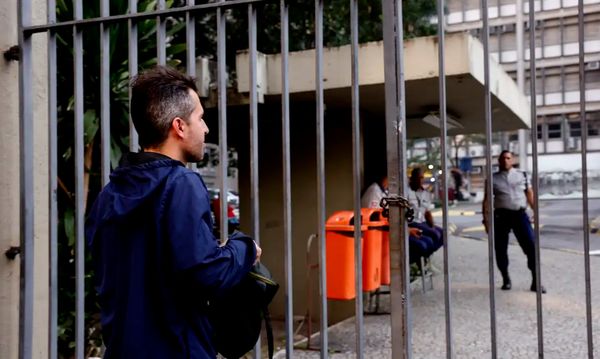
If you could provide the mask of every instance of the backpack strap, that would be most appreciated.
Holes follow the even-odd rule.
[[[523,173],[525,180],[525,190],[523,191],[527,192],[529,188],[528,185],[527,172],[525,171],[521,172]]]
[[[273,331],[270,313],[267,305],[265,305],[263,310],[263,314],[265,323],[265,327],[267,336],[268,352],[268,359],[272,359],[274,354],[274,344]]]

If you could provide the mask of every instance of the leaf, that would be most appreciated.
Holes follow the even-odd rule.
[[[87,110],[84,115],[84,144],[89,145],[94,139],[99,128],[99,119],[96,115],[96,112],[93,110]]]
[[[170,37],[171,37],[183,29],[186,25],[186,23],[181,21],[175,20],[177,22],[169,28],[167,32],[167,36]]]
[[[178,44],[176,45],[170,46],[168,49],[169,55],[174,55],[178,54],[187,50],[187,45],[185,44]]]
[[[64,230],[66,235],[68,239],[68,243],[69,247],[70,247],[74,246],[75,242],[75,235],[74,212],[72,207],[68,207],[70,208],[67,208],[64,214]]]
[[[119,143],[118,144],[115,138],[111,139],[111,157],[110,155],[111,161],[111,165],[112,169],[117,167],[121,157],[122,157],[122,152]]]

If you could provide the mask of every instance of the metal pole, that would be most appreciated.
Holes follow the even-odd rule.
[[[283,173],[284,241],[285,285],[285,321],[286,343],[286,358],[290,359],[293,355],[293,307],[292,242],[291,193],[291,175],[290,142],[289,80],[288,76],[289,70],[288,62],[289,60],[289,8],[286,0],[280,0],[281,42],[281,46],[282,66],[281,70],[282,82],[282,129]]]
[[[219,166],[220,188],[220,222],[221,242],[226,243],[228,236],[228,204],[227,200],[228,194],[227,178],[228,162],[227,131],[227,98],[226,100],[227,88],[226,51],[226,17],[223,13],[223,8],[217,8],[217,32],[218,86],[218,98],[219,140]]]
[[[523,60],[524,48],[523,41],[524,37],[523,16],[523,0],[516,0],[516,48],[517,56],[516,60],[517,80],[517,85],[520,93],[524,93],[524,64]],[[521,170],[528,171],[529,164],[528,161],[528,146],[527,139],[528,141],[527,130],[523,129],[518,130],[519,152],[519,166]]]
[[[529,1],[529,33],[530,63],[529,73],[530,77],[530,95],[532,130],[532,160],[533,167],[532,186],[534,193],[535,251],[536,264],[535,266],[537,291],[536,296],[537,319],[538,339],[538,357],[542,359],[544,354],[543,337],[542,300],[541,283],[541,267],[540,254],[539,197],[538,157],[537,138],[536,83],[536,55],[535,30],[536,26],[535,17],[535,1]]]
[[[258,118],[258,95],[257,72],[257,10],[251,3],[248,7],[248,23],[249,45],[249,61],[250,89],[249,93],[250,99],[250,104],[249,108],[250,114],[250,182],[251,222],[251,230],[252,236],[259,245],[260,243],[260,226],[259,187],[259,159]],[[261,358],[261,340],[260,336],[254,348],[254,358]]]
[[[185,12],[186,24],[186,74],[194,78],[196,77],[196,54],[195,33],[196,29],[195,24],[195,19],[194,14],[190,12]],[[188,168],[194,171],[198,170],[197,169],[197,163],[196,162],[192,163],[188,163]],[[195,0],[187,0],[187,5],[193,7]]]
[[[101,58],[100,78],[101,86],[101,124],[100,128],[101,134],[101,172],[102,186],[104,186],[109,182],[110,166],[110,79],[110,37],[109,26],[102,22],[100,26]],[[109,0],[101,0],[101,16],[110,16]]]
[[[157,61],[159,65],[166,65],[166,22],[162,16],[157,16],[156,20],[157,26]],[[157,10],[165,10],[165,0],[157,0]]]
[[[128,66],[130,81],[138,72],[138,37],[137,24],[134,19],[129,19],[128,22],[129,33]],[[139,148],[139,141],[137,132],[130,116],[129,117],[129,150],[132,152],[137,152]],[[137,14],[137,0],[129,0],[129,10],[130,14]],[[129,99],[131,99],[131,87],[129,93]]]
[[[484,106],[486,125],[486,158],[487,186],[486,190],[488,195],[487,210],[489,214],[488,227],[488,260],[489,282],[491,343],[492,358],[497,358],[496,325],[495,292],[494,265],[494,233],[493,200],[492,201],[493,191],[492,159],[491,155],[492,145],[492,121],[491,104],[490,85],[489,46],[489,26],[488,7],[487,0],[482,0],[481,9],[482,7],[482,34],[484,53]]]
[[[75,102],[74,109],[75,131],[74,147],[75,177],[75,196],[76,200],[75,209],[75,227],[76,249],[75,253],[76,275],[76,311],[75,336],[76,340],[75,351],[75,357],[78,359],[84,359],[85,339],[85,263],[84,216],[85,212],[84,199],[84,123],[84,98],[83,75],[83,38],[81,29],[76,26],[73,27],[74,49],[74,92]],[[75,0],[75,19],[79,20],[83,18],[83,8],[81,0]]]
[[[583,207],[583,228],[585,272],[586,311],[588,358],[593,359],[594,354],[593,347],[592,306],[591,299],[590,247],[590,241],[589,234],[590,230],[589,221],[589,201],[588,190],[587,167],[587,135],[586,104],[585,91],[586,83],[585,68],[584,29],[584,11],[583,0],[578,0],[578,30],[579,52],[579,85],[580,99],[581,143],[582,171],[582,187],[583,199],[582,203]]]
[[[441,166],[443,170],[442,179],[443,197],[442,195],[443,213],[444,254],[444,278],[445,288],[444,292],[445,300],[446,338],[446,357],[450,359],[454,357],[453,347],[451,301],[451,287],[449,271],[449,254],[448,207],[448,183],[447,128],[447,115],[445,61],[445,28],[444,5],[444,0],[437,0],[438,30],[438,41],[439,69],[438,73],[439,85],[439,109],[441,124],[440,129],[441,151]]]
[[[389,196],[406,193],[406,130],[405,95],[403,49],[402,4],[400,0],[387,0],[382,2],[384,50],[384,61],[385,81],[386,136],[388,168]],[[404,211],[396,206],[390,206],[390,223],[391,315],[392,359],[408,359],[412,358],[411,333],[410,289],[408,255],[408,236],[405,221]]]
[[[33,312],[34,290],[33,284],[34,278],[34,190],[33,179],[34,170],[33,161],[34,154],[33,131],[33,102],[31,94],[32,86],[32,38],[24,34],[23,28],[31,24],[31,0],[19,0],[18,24],[19,30],[18,34],[21,57],[19,64],[20,129],[20,213],[21,217],[20,230],[21,234],[20,243],[21,250],[20,277],[20,293],[19,314],[20,318],[19,331],[19,356],[26,359],[33,358]]]
[[[196,55],[195,32],[195,19],[194,14],[190,12],[186,12],[186,61],[187,65],[186,68],[186,72],[189,76],[196,77]],[[196,0],[187,0],[187,6],[193,6]]]
[[[355,286],[356,290],[355,309],[356,354],[356,358],[363,358],[364,339],[364,335],[362,275],[362,260],[361,243],[362,239],[361,226],[361,206],[360,197],[361,185],[360,170],[361,166],[360,149],[360,118],[359,107],[360,103],[359,92],[358,61],[358,5],[357,0],[350,0],[351,43],[352,112],[352,137],[353,179],[354,229],[355,272]]]
[[[319,251],[320,307],[321,311],[320,326],[320,355],[321,359],[326,359],[328,356],[328,325],[327,290],[326,259],[326,244],[325,223],[326,219],[325,178],[325,158],[324,101],[323,66],[323,0],[315,0],[315,31],[316,71],[315,75],[316,91],[316,114],[317,136],[316,142],[317,148],[317,206]]]
[[[49,128],[48,139],[49,147],[48,151],[49,201],[49,273],[49,287],[50,291],[49,310],[49,345],[48,350],[50,359],[57,359],[58,355],[57,329],[58,323],[58,236],[57,180],[57,97],[57,67],[56,34],[49,30],[48,35],[48,110]],[[47,5],[48,17],[48,23],[52,23],[56,22],[56,7],[55,0],[49,0]]]

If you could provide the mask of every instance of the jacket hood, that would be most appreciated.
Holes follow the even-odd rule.
[[[148,199],[152,198],[163,189],[166,181],[170,174],[184,166],[182,162],[178,161],[157,153],[142,153],[126,153],[121,160],[119,166],[110,174],[110,182],[101,192],[92,210],[95,215],[90,217],[100,218],[100,222],[117,219],[125,216],[144,204]]]

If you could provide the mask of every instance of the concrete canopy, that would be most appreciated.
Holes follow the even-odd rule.
[[[466,33],[447,34],[445,51],[447,96],[448,134],[485,133],[483,47],[479,41]],[[438,78],[438,50],[437,37],[423,37],[404,41],[405,63],[407,130],[408,137],[436,137],[440,134],[437,116],[439,111]],[[529,102],[525,95],[519,91],[515,82],[505,73],[497,62],[490,60],[490,84],[492,103],[493,131],[513,130],[530,127]],[[362,112],[378,117],[385,117],[383,42],[373,42],[359,45],[359,61],[360,107]],[[350,46],[324,49],[323,62],[325,101],[327,108],[351,107],[351,50]],[[315,101],[315,50],[289,53],[289,90],[291,101]],[[267,55],[259,54],[257,74],[260,102],[280,101],[281,91],[281,54]],[[241,51],[236,57],[236,70],[238,77],[238,93],[249,93],[249,54]]]

